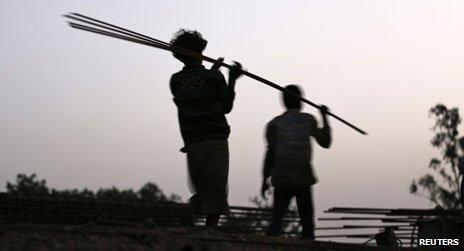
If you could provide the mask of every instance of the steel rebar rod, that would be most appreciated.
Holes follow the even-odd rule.
[[[114,25],[77,13],[72,13],[69,15],[65,15],[65,17],[78,21],[79,21],[105,29],[120,33],[122,34],[111,34],[111,32],[101,30],[74,23],[70,26],[77,29],[78,29],[125,40],[150,46],[157,48],[171,51],[204,60],[231,69],[233,66],[201,54],[186,49],[171,45],[167,43],[157,39]],[[322,109],[322,107],[307,99],[306,99],[286,90],[285,88],[259,76],[244,70],[242,70],[242,74],[267,85],[280,91],[294,96],[303,102],[320,110]],[[351,128],[364,135],[367,135],[367,133],[351,123],[329,111],[326,114],[338,120]],[[124,37],[121,35],[127,35]]]

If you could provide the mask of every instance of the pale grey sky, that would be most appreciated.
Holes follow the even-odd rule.
[[[74,30],[68,27],[61,15],[68,12],[79,12],[131,28],[166,41],[181,27],[198,29],[209,42],[205,55],[239,61],[250,71],[281,84],[299,84],[304,88],[307,98],[327,105],[336,113],[369,132],[370,136],[363,136],[333,120],[334,146],[329,150],[315,149],[314,166],[320,181],[315,188],[315,201],[318,214],[330,206],[430,207],[426,200],[408,195],[409,182],[425,172],[430,158],[438,154],[430,145],[432,121],[428,117],[428,108],[439,102],[463,109],[464,51],[464,1],[393,0],[377,1],[263,1],[31,1],[12,0],[0,2],[0,183],[1,188],[18,173],[36,173],[54,188],[96,188],[103,187],[138,188],[148,181],[156,182],[165,192],[179,194],[186,200],[189,196],[184,153],[178,152],[182,144],[177,122],[176,111],[168,86],[170,75],[182,66],[166,52]],[[231,129],[230,203],[236,205],[247,205],[249,196],[258,194],[264,146],[263,132],[266,122],[283,111],[278,92],[243,76],[237,84],[237,95],[234,110],[228,117]],[[306,107],[305,111],[318,114],[315,110]]]

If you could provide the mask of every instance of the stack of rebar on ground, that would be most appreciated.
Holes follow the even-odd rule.
[[[331,230],[331,232],[345,230],[355,231],[370,230],[378,230],[376,233],[364,234],[344,233],[338,234],[318,235],[318,238],[345,238],[364,239],[364,242],[367,243],[375,238],[377,234],[381,233],[388,229],[393,231],[395,236],[402,245],[417,246],[418,232],[418,226],[421,222],[428,221],[440,218],[450,218],[453,220],[462,220],[463,212],[459,210],[427,209],[399,209],[377,208],[363,208],[341,207],[334,207],[324,211],[327,213],[345,214],[351,216],[333,217],[323,217],[318,219],[321,221],[351,222],[359,222],[356,224],[343,224],[340,226],[335,226],[320,228],[318,230]]]
[[[221,230],[226,232],[247,233],[256,233],[263,234],[268,230],[269,224],[272,218],[272,210],[268,208],[261,208],[237,206],[230,206],[231,211],[229,215],[221,217],[220,222]],[[285,235],[291,236],[300,234],[297,228],[299,221],[298,214],[294,211],[288,211],[283,220],[284,229],[283,230]],[[196,224],[203,224],[205,218],[200,216],[196,216],[195,219]]]
[[[141,226],[192,227],[204,226],[204,217],[193,214],[186,203],[162,202],[155,203],[143,201],[106,201],[91,199],[70,199],[58,197],[20,197],[0,195],[0,224],[15,224],[19,223],[36,224],[71,224],[78,225],[91,223],[97,225]],[[271,209],[244,207],[231,207],[230,214],[221,218],[220,223],[221,231],[240,233],[265,233],[271,218]],[[286,223],[298,223],[297,213],[290,211],[284,221]],[[298,232],[291,228],[286,228],[286,234],[297,234]]]
[[[0,222],[9,223],[37,223],[60,224],[83,224],[91,222],[104,222],[107,224],[134,224],[143,222],[149,220],[158,225],[187,225],[192,218],[189,212],[187,205],[178,203],[148,203],[141,201],[106,201],[90,199],[70,199],[58,197],[19,197],[2,195],[0,198]]]
[[[45,197],[18,197],[1,194],[0,199],[0,226],[6,229],[20,225],[25,226],[43,227],[57,225],[90,225],[95,226],[134,227],[142,232],[147,228],[158,227],[174,227],[201,228],[204,224],[204,217],[192,214],[188,204],[168,202],[156,203],[141,201],[104,201],[92,199],[73,199]],[[324,212],[342,214],[344,215],[340,217],[324,217],[318,219],[324,222],[346,222],[351,224],[317,227],[316,236],[318,240],[342,238],[348,238],[367,245],[376,244],[372,240],[379,233],[388,228],[393,231],[402,246],[416,246],[420,222],[441,218],[462,219],[462,211],[454,210],[392,209],[334,207]],[[262,234],[267,230],[272,217],[271,209],[265,208],[241,207],[231,207],[230,214],[221,218],[219,232],[242,234],[243,233]],[[300,231],[298,214],[290,210],[284,220],[284,234],[288,236],[298,235]],[[349,230],[348,234],[342,230]],[[368,230],[370,233],[361,233]]]

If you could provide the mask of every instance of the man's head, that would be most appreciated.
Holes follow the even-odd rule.
[[[181,29],[175,33],[174,37],[170,40],[171,45],[177,46],[183,48],[202,54],[202,53],[206,46],[207,42],[197,30],[191,30]],[[201,59],[197,59],[183,55],[173,53],[174,57],[182,62],[187,65],[194,64],[201,64]]]
[[[301,102],[298,98],[293,95],[292,95],[285,92],[283,94],[283,99],[285,106],[287,109],[288,110],[295,109],[300,110],[301,108]],[[297,85],[289,85],[285,87],[285,90],[298,96],[301,97],[302,93],[300,89]]]

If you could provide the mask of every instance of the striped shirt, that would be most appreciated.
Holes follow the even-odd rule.
[[[202,64],[196,66],[186,66],[180,71],[172,75],[170,82],[170,88],[174,97],[173,100],[178,108],[178,116],[181,134],[186,146],[193,143],[207,139],[227,139],[230,133],[230,128],[226,119],[225,114],[229,113],[232,109],[235,94],[234,90],[227,85],[223,75],[218,71],[207,70]]]

